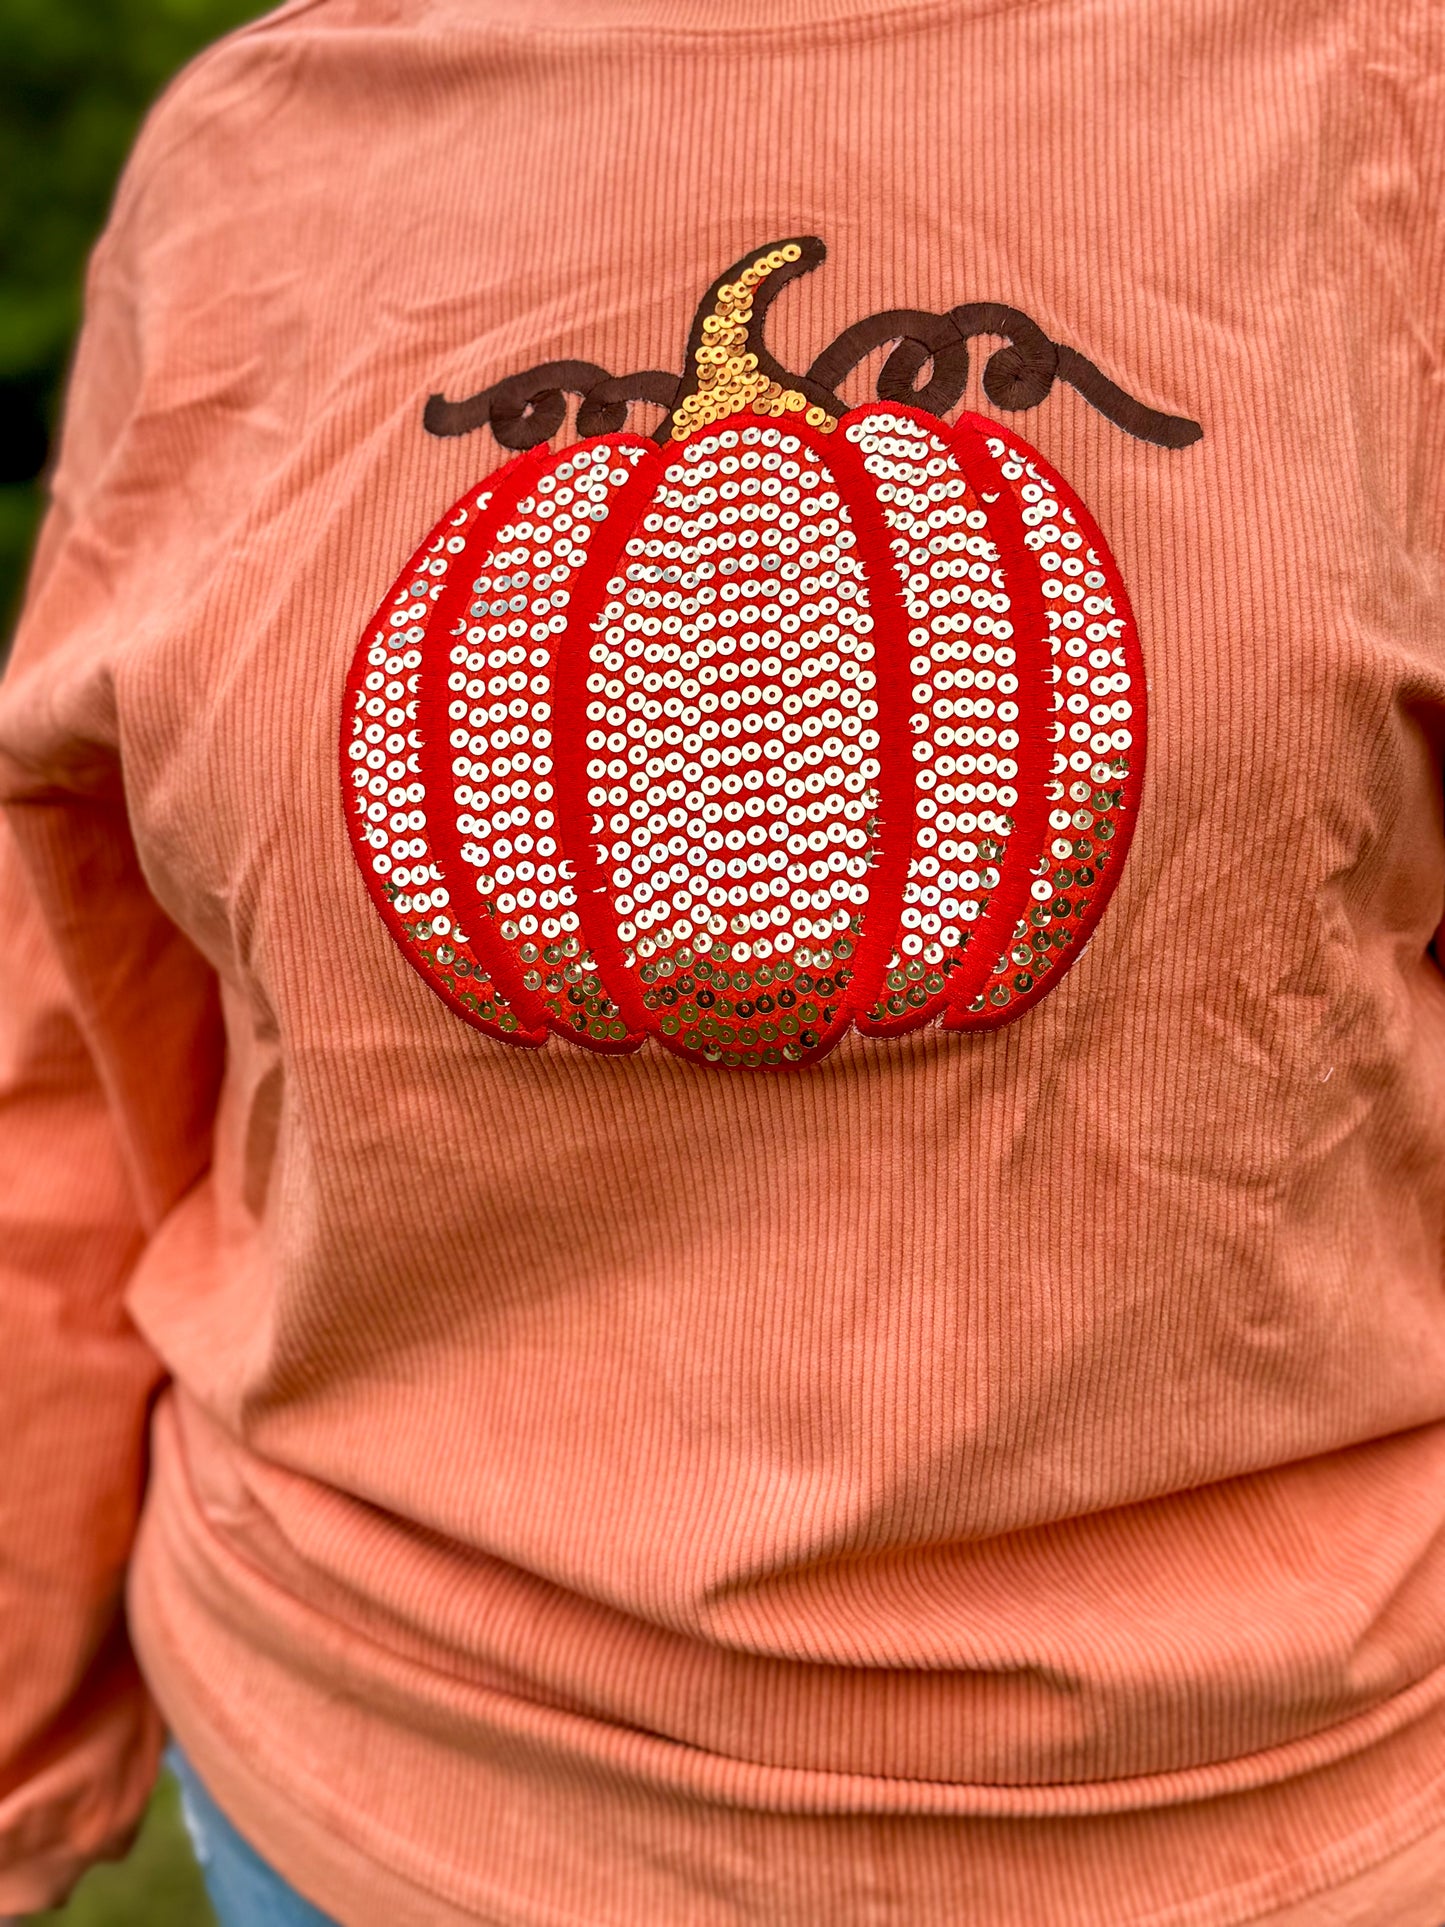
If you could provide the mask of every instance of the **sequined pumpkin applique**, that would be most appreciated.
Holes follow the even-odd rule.
[[[1076,493],[1023,438],[973,413],[947,424],[916,406],[886,400],[836,415],[756,354],[757,290],[798,263],[807,242],[754,252],[711,289],[690,341],[690,371],[658,442],[620,431],[524,454],[461,499],[422,543],[362,635],[347,683],[341,749],[346,820],[375,904],[409,961],[459,1015],[493,1037],[535,1047],[554,1034],[597,1052],[632,1052],[650,1035],[668,1050],[710,1065],[779,1069],[815,1063],[848,1031],[891,1037],[931,1023],[961,1031],[1010,1021],[1054,986],[1079,953],[1118,879],[1137,811],[1144,753],[1145,681],[1128,596],[1104,539]]]

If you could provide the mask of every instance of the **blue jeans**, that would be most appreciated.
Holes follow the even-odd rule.
[[[270,1867],[224,1816],[184,1755],[172,1743],[165,1760],[179,1782],[185,1823],[220,1927],[338,1927],[334,1921],[301,1896]]]

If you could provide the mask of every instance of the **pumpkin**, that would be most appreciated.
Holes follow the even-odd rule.
[[[782,1069],[816,1062],[849,1031],[891,1038],[930,1024],[963,1031],[1013,1019],[1052,988],[1076,959],[1118,879],[1136,814],[1144,751],[1145,687],[1135,626],[1118,568],[1085,505],[1042,455],[1007,427],[967,412],[950,425],[905,402],[879,401],[835,415],[767,357],[757,327],[775,284],[803,264],[807,241],[752,251],[712,287],[693,327],[687,375],[659,442],[623,431],[526,452],[462,496],[421,543],[361,635],[347,683],[340,759],[348,829],[377,908],[408,960],[459,1016],[500,1041],[535,1047],[554,1034],[595,1052],[633,1052],[650,1036],[667,1050],[715,1066]]]

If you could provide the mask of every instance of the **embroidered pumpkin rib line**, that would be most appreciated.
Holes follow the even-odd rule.
[[[581,907],[558,821],[559,756],[553,726],[561,667],[558,647],[573,620],[570,605],[592,550],[648,448],[634,438],[616,438],[573,452],[562,477],[547,458],[525,457],[485,549],[478,545],[481,567],[471,585],[473,598],[452,627],[445,709],[438,681],[424,739],[437,753],[439,785],[450,782],[457,836],[452,874],[467,877],[477,904],[476,938],[467,954],[440,959],[444,967],[468,961],[508,987],[509,1001],[528,1027],[528,1041],[542,1042],[564,1009],[583,1016],[576,1028],[593,1048],[634,1048],[638,1040],[624,1021],[581,934]]]
[[[990,978],[965,1011],[948,1015],[946,1028],[987,1027],[1011,1020],[1044,996],[1088,941],[1115,885],[1135,828],[1145,760],[1146,704],[1135,626],[1128,594],[1107,544],[1088,510],[1040,453],[995,431],[986,437],[987,450],[1020,500],[1025,545],[1037,559],[1042,579],[1050,656],[1047,737],[1051,752],[1047,842],[1034,871],[1027,914],[1020,918]]]
[[[985,509],[993,472],[964,428],[951,434],[922,414],[901,408],[864,412],[844,430],[881,505],[907,621],[898,661],[909,677],[910,853],[897,942],[887,962],[879,999],[859,1021],[859,1028],[880,1035],[908,1030],[934,1019],[979,977],[978,957],[990,957],[1027,902],[1027,865],[1010,860],[1010,848],[1028,847],[1039,831],[1043,776],[1044,624],[1036,571],[1030,568],[1016,508],[1005,490]]]
[[[1127,595],[1101,533],[1072,489],[1022,440],[971,414],[950,425],[902,398],[833,415],[811,387],[753,350],[776,286],[821,260],[821,242],[784,242],[746,257],[708,289],[689,342],[691,373],[659,438],[609,430],[560,452],[533,448],[455,506],[423,544],[363,636],[352,667],[341,756],[349,829],[376,905],[409,961],[466,1021],[503,1041],[535,1046],[556,1034],[597,1052],[634,1052],[648,1036],[689,1060],[748,1069],[798,1068],[825,1056],[849,1029],[889,1038],[935,1022],[955,1031],[1009,1021],[1055,984],[1078,955],[1116,882],[1137,811],[1144,737],[1142,664]],[[926,340],[889,378],[913,394]]]
[[[364,639],[352,667],[342,739],[342,770],[349,808],[348,827],[371,895],[408,960],[462,1017],[501,1036],[533,1042],[519,1030],[515,1009],[456,928],[444,873],[436,866],[431,836],[435,819],[420,767],[423,647],[434,624],[447,633],[455,607],[464,604],[468,585],[455,563],[466,550],[466,532],[492,501],[492,488],[471,491],[447,513],[417,550]]]
[[[588,626],[584,746],[573,820],[581,839],[601,852],[588,902],[611,938],[639,1023],[669,1047],[722,1062],[800,1063],[822,1054],[842,1035],[861,919],[853,901],[868,873],[878,749],[871,678],[876,614],[826,455],[791,433],[730,427],[698,435],[658,465],[642,512]],[[781,524],[813,513],[819,542],[808,551]]]

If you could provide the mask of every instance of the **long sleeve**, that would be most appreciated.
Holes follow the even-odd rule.
[[[147,890],[128,827],[105,660],[127,579],[145,573],[144,543],[97,506],[137,410],[137,367],[124,303],[92,279],[93,310],[72,383],[65,446],[4,698],[0,841],[0,1913],[35,1910],[61,1899],[90,1860],[124,1849],[154,1778],[162,1730],[127,1643],[123,1604],[126,1567],[145,1487],[148,1414],[163,1368],[126,1313],[126,1283],[147,1242],[208,1163],[220,1048],[214,976]]]

